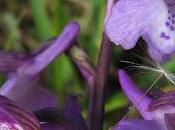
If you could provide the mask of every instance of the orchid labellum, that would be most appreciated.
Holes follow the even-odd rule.
[[[141,37],[146,41],[148,45],[149,51],[152,57],[159,60],[162,60],[162,57],[165,56],[169,55],[173,52],[175,51],[175,1],[173,0],[119,0],[114,4],[109,4],[110,11],[108,11],[109,13],[105,23],[105,31],[110,40],[116,44],[116,45],[120,45],[125,49],[130,49],[134,47],[139,37]]]

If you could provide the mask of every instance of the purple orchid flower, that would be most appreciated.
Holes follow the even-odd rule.
[[[27,56],[20,54],[2,53],[1,60],[3,61],[0,65],[2,66],[1,69],[3,69],[2,71],[7,73],[7,77],[8,77],[7,81],[3,84],[0,90],[0,94],[16,102],[20,105],[30,110],[35,110],[40,109],[46,106],[51,106],[49,107],[57,106],[56,100],[55,99],[57,98],[52,97],[53,100],[49,100],[51,95],[51,94],[42,87],[39,77],[40,72],[51,63],[54,59],[65,51],[72,44],[80,30],[78,24],[74,22],[72,22],[66,26],[64,30],[61,34],[53,43],[46,47],[42,48],[34,54]],[[26,95],[27,93],[27,97],[26,99]],[[38,102],[40,102],[39,106]],[[12,68],[10,69],[7,68]]]
[[[43,111],[39,111],[36,115],[38,115],[42,122],[41,127],[42,130],[88,130],[88,129],[87,125],[85,121],[81,115],[81,109],[78,103],[78,96],[70,96],[65,107],[63,111],[55,108],[51,109],[50,114],[48,110],[49,109],[44,109]],[[43,114],[46,114],[46,118],[42,118],[41,116],[45,115]]]
[[[81,110],[77,100],[77,96],[72,96],[70,97],[64,110],[59,110],[57,98],[51,93],[45,89],[43,87],[40,81],[40,72],[50,63],[58,56],[70,47],[73,43],[80,30],[79,24],[72,22],[66,26],[64,30],[59,37],[52,41],[49,45],[45,46],[35,53],[30,55],[14,53],[0,52],[0,72],[7,74],[7,80],[2,86],[0,90],[0,124],[1,128],[6,128],[12,130],[71,130],[87,130],[87,126],[84,120],[81,115]],[[44,118],[45,113],[49,120]],[[33,110],[35,114],[31,114]],[[60,112],[62,114],[56,114]],[[47,115],[53,113],[49,116]],[[39,117],[44,116],[41,118]]]
[[[16,105],[15,102],[12,101],[5,97],[1,96],[0,97],[0,127],[1,129],[14,130],[25,130],[23,129],[32,130],[39,130],[40,128],[40,126],[39,122],[35,116],[30,112]]]
[[[174,106],[175,92],[170,92],[163,95],[158,99],[156,100],[146,95],[140,90],[138,88],[133,82],[130,78],[125,71],[121,70],[119,72],[119,79],[122,89],[126,95],[131,101],[140,113],[144,119],[123,120],[121,120],[117,125],[112,128],[112,130],[173,130],[175,129],[175,125],[174,121],[175,117],[175,108]]]
[[[73,96],[69,97],[68,101],[63,111],[57,108],[43,108],[42,110],[34,111],[35,115],[29,111],[28,110],[16,105],[16,103],[3,96],[0,96],[0,127],[1,129],[14,130],[87,130],[87,126],[85,121],[84,120],[81,115],[81,111],[80,107],[78,103],[77,96]]]
[[[121,45],[125,50],[130,49],[134,47],[139,37],[142,37],[148,44],[149,51],[151,56],[156,59],[160,61],[165,57],[169,56],[173,52],[175,51],[175,38],[174,40],[175,34],[175,1],[173,0],[123,0],[119,0],[116,2],[113,0],[109,0],[107,8],[109,13],[108,12],[107,18],[105,21],[105,31],[110,40],[116,44],[117,45]]]

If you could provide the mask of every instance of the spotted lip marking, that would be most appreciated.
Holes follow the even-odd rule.
[[[174,32],[175,30],[175,13],[174,13],[169,10],[168,9],[168,13],[169,15],[166,22],[165,21],[165,26],[169,28],[169,30]],[[166,40],[169,40],[171,37],[164,32],[163,31],[160,33],[160,37]]]
[[[167,27],[170,27],[168,28],[172,31],[174,31],[175,27],[174,24],[175,26],[175,14],[170,11],[168,11],[169,17],[168,16],[168,21],[166,23]],[[168,22],[168,25],[167,23]]]
[[[167,36],[165,32],[161,32],[160,37],[166,39],[164,40],[169,40],[170,38],[170,36],[168,34]]]

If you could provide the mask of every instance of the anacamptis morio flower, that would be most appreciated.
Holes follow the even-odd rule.
[[[117,45],[121,45],[125,50],[133,48],[138,40],[139,37],[141,37],[147,42],[150,54],[155,59],[161,61],[163,60],[163,57],[166,57],[172,54],[175,50],[175,1],[173,0],[119,0],[115,2],[115,0],[108,0],[109,5],[108,3],[107,9],[109,10],[105,22],[105,31],[110,40],[116,44]]]
[[[73,44],[75,39],[79,32],[80,28],[78,24],[74,22],[71,22],[65,27],[63,32],[54,40],[36,52],[29,55],[9,52],[0,52],[0,72],[6,73],[7,79],[0,89],[0,128],[10,130],[87,130],[87,126],[84,120],[81,115],[81,111],[80,107],[78,103],[77,96],[71,96],[67,102],[67,103],[63,111],[58,108],[57,99],[54,95],[43,87],[39,77],[40,77],[40,72],[50,64],[55,58],[61,54]]]
[[[175,128],[175,92],[169,92],[161,95],[158,99],[154,99],[146,95],[140,90],[139,90],[138,86],[136,86],[126,72],[122,70],[119,70],[119,79],[122,89],[126,95],[134,105],[140,113],[143,118],[144,119],[138,119],[122,120],[115,126],[112,128],[110,129],[115,130],[174,130]]]

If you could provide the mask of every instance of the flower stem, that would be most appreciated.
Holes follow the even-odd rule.
[[[104,98],[105,94],[104,92],[107,79],[108,72],[109,68],[110,62],[111,53],[112,45],[109,41],[106,35],[104,33],[103,35],[103,39],[100,52],[98,61],[97,66],[97,71],[96,80],[94,86],[90,91],[89,112],[89,117],[88,121],[89,125],[89,130],[102,130],[103,123],[104,109]]]

